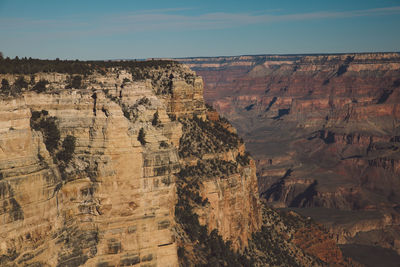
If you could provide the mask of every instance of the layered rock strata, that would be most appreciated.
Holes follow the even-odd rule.
[[[205,100],[230,120],[244,138],[250,151],[256,160],[260,194],[271,204],[277,207],[320,207],[330,209],[322,219],[314,209],[304,213],[326,223],[338,237],[339,243],[360,242],[379,245],[398,250],[398,241],[391,233],[399,224],[400,185],[399,176],[400,82],[400,55],[396,53],[369,53],[361,54],[263,56],[253,56],[180,59],[205,79]],[[341,214],[340,210],[362,211],[359,215]],[[359,218],[352,223],[351,216]]]
[[[183,131],[182,122],[196,118],[205,120],[207,116],[202,95],[202,80],[187,68],[175,65],[170,68],[146,70],[147,80],[134,80],[130,69],[112,68],[81,77],[79,88],[71,88],[71,82],[75,77],[60,73],[39,73],[32,75],[0,74],[0,80],[5,79],[12,85],[21,77],[31,82],[18,97],[3,94],[0,104],[0,218],[0,265],[5,266],[178,266],[175,214],[176,194],[176,174],[192,161],[184,161],[178,152]],[[248,165],[232,176],[209,180],[202,185],[202,196],[210,201],[206,209],[197,211],[210,231],[217,229],[225,240],[231,240],[236,250],[243,250],[252,232],[259,230],[260,215],[254,165]],[[207,155],[207,159],[221,158],[231,160],[244,151],[243,144],[241,150],[226,150],[223,155]],[[47,81],[42,89],[34,86],[41,81]],[[67,154],[71,142],[74,150]],[[30,89],[43,91],[36,94]]]

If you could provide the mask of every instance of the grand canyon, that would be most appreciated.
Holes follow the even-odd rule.
[[[5,266],[380,266],[397,266],[400,252],[399,215],[400,57],[397,53],[367,54],[253,56],[134,61],[73,61],[22,59],[0,59],[1,100],[0,111],[0,172],[1,222],[0,265]]]
[[[285,55],[272,55],[178,59],[203,77],[205,85],[204,99],[234,125],[256,162],[260,198],[269,206],[284,210],[291,210],[311,218],[328,229],[345,254],[363,262],[368,266],[398,266],[400,249],[400,149],[400,53],[362,53],[358,54]],[[379,262],[382,258],[393,259],[392,264]]]
[[[0,113],[0,218],[0,266],[327,266],[362,266],[359,262],[344,255],[338,246],[334,236],[319,224],[292,211],[281,211],[260,202],[255,162],[246,151],[244,143],[228,120],[220,116],[212,107],[205,105],[203,95],[203,80],[186,66],[173,61],[106,61],[91,62],[25,59],[0,59],[1,98]]]
[[[0,267],[285,267],[400,267],[400,34],[400,4],[399,0],[273,1],[254,0],[246,1],[211,0],[199,1],[163,0],[141,1],[120,0],[116,1],[80,0],[58,1],[0,0]]]

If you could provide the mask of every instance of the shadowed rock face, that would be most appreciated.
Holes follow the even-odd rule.
[[[346,223],[351,221],[351,215],[343,215],[330,217],[331,229],[341,243],[352,242],[367,241],[400,251],[399,241],[387,241],[392,228],[399,224],[400,182],[400,56],[396,53],[372,54],[310,55],[286,56],[249,56],[218,58],[197,58],[181,60],[203,77],[205,85],[205,100],[231,121],[245,141],[257,164],[259,190],[262,197],[277,207],[318,207],[332,209],[332,215],[338,210],[375,211],[373,218],[367,216],[351,227]]]

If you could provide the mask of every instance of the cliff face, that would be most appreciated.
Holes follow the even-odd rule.
[[[341,242],[365,242],[376,243],[399,251],[398,242],[384,241],[391,231],[399,222],[398,206],[400,202],[399,164],[400,106],[400,56],[396,53],[371,54],[264,56],[247,56],[239,57],[184,59],[180,61],[188,65],[205,79],[205,100],[230,120],[244,138],[257,163],[258,183],[261,196],[277,207],[322,207],[331,209],[321,221],[330,223]],[[362,215],[357,226],[347,224],[351,219],[344,212],[338,217],[333,216],[337,209],[372,211],[366,216]],[[378,234],[381,240],[376,242]]]
[[[203,159],[194,154],[187,160],[181,137],[188,134],[189,125],[195,120],[208,121],[203,99],[202,79],[185,67],[175,65],[171,67],[146,70],[147,80],[132,81],[138,74],[122,68],[107,69],[100,74],[96,72],[82,77],[78,89],[70,87],[74,77],[60,73],[37,73],[32,78],[25,74],[24,79],[33,83],[26,86],[42,93],[37,93],[27,90],[18,96],[11,97],[3,94],[0,103],[0,215],[0,266],[76,266],[84,264],[88,266],[178,266],[175,204],[178,202],[176,180],[179,172]],[[260,213],[254,163],[243,163],[228,176],[217,173],[199,185],[202,199],[209,199],[205,206],[196,208],[202,224],[206,224],[209,231],[217,229],[224,240],[230,240],[235,250],[243,250],[252,234],[260,228]],[[220,160],[235,162],[237,157],[244,154],[244,147],[241,143],[240,149],[228,148],[216,155],[209,153],[203,157],[206,164]],[[2,74],[0,80],[7,79],[13,85],[22,75]],[[47,81],[42,89],[34,88],[42,79]]]
[[[146,96],[149,100],[148,106],[142,109],[135,124],[131,123],[124,117],[120,106],[108,98],[101,88],[90,90],[61,90],[57,93],[42,94],[26,93],[21,98],[2,102],[2,173],[3,222],[1,229],[2,241],[2,253],[15,253],[9,257],[20,264],[35,263],[62,266],[72,266],[83,264],[105,266],[116,264],[127,265],[145,262],[173,266],[177,264],[176,247],[171,229],[173,225],[175,196],[173,173],[179,166],[175,146],[159,149],[160,141],[171,143],[180,138],[179,124],[170,122],[165,112],[165,104],[156,97],[151,89],[140,83],[133,83],[123,89],[133,102]],[[55,165],[44,144],[42,134],[32,129],[30,123],[31,113],[43,111],[55,119],[62,141],[68,136],[76,137],[74,156],[61,172]],[[137,139],[138,127],[146,129],[148,145],[142,146]],[[160,111],[160,130],[151,125],[151,120],[158,107]],[[161,172],[161,168],[169,169],[170,173]],[[110,77],[108,81],[115,83],[119,81]]]

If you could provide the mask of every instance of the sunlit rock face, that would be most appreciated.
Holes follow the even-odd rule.
[[[277,207],[328,208],[325,212],[311,211],[306,214],[328,223],[341,243],[358,242],[365,244],[377,244],[400,251],[398,235],[391,234],[399,223],[400,183],[400,91],[400,55],[396,53],[360,54],[264,56],[252,56],[184,59],[180,61],[186,64],[203,77],[205,86],[205,100],[214,106],[216,110],[229,119],[246,141],[247,147],[256,160],[259,190],[262,198]],[[360,215],[339,212],[338,210],[363,211]],[[352,215],[358,218],[350,223]],[[326,214],[323,219],[318,214]]]
[[[2,96],[0,102],[0,207],[0,266],[26,265],[35,266],[178,266],[178,260],[175,228],[176,174],[190,162],[179,156],[178,151],[184,130],[180,119],[185,120],[196,118],[208,120],[203,98],[203,84],[201,78],[184,66],[175,65],[171,68],[150,70],[148,80],[134,80],[130,71],[122,68],[107,69],[101,73],[96,72],[83,77],[80,88],[69,88],[71,76],[58,73],[38,73],[34,75],[32,84],[44,79],[48,81],[46,92],[36,93],[29,90],[16,97]],[[201,188],[201,195],[210,200],[205,210],[197,209],[202,224],[207,224],[208,230],[218,229],[225,240],[231,240],[235,249],[243,250],[251,233],[260,228],[260,214],[255,166],[253,162],[229,177],[210,177]],[[238,149],[226,150],[224,155],[207,155],[208,159],[221,158],[235,161],[238,154],[244,154],[244,145]],[[22,75],[2,74],[0,80],[4,78],[12,84]],[[72,154],[68,155],[68,141],[74,143]],[[159,73],[165,76],[156,78]],[[25,81],[32,78],[26,75]]]

